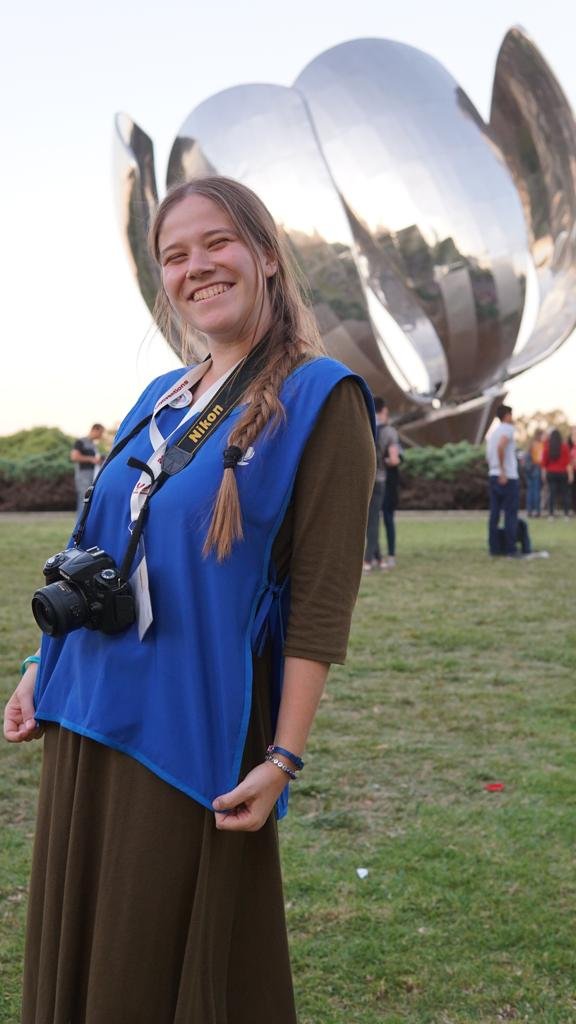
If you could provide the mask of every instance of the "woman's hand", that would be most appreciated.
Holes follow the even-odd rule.
[[[216,798],[213,802],[213,808],[217,812],[215,817],[216,827],[221,830],[238,831],[258,831],[266,822],[276,802],[289,780],[287,775],[274,765],[265,761],[249,772],[243,781],[231,791]]]
[[[274,743],[299,754],[305,749],[306,741],[324,686],[329,667],[327,663],[287,656],[285,660],[282,695],[274,739]],[[217,797],[213,802],[217,829],[233,831],[257,831],[264,825],[278,798],[288,782],[288,775],[271,762],[264,761],[250,772],[242,782],[230,792]]]
[[[38,665],[34,664],[29,664],[12,696],[6,706],[4,714],[4,738],[10,742],[25,742],[40,738],[43,733],[43,728],[34,720],[34,707],[33,696]]]

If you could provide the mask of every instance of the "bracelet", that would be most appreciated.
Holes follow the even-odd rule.
[[[272,744],[268,746],[267,751],[268,754],[273,754],[275,753],[280,754],[292,761],[295,766],[296,771],[301,771],[303,768],[305,763],[299,756],[280,746]]]
[[[21,675],[23,675],[27,668],[31,664],[40,664],[40,656],[36,655],[32,655],[25,658],[21,665]]]
[[[267,753],[265,757],[265,761],[272,763],[277,766],[280,770],[289,776],[292,781],[296,781],[296,772],[283,762],[277,758],[271,753]]]

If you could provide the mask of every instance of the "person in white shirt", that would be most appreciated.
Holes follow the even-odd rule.
[[[489,535],[489,550],[491,555],[500,555],[501,551],[498,540],[498,529],[501,513],[504,512],[504,528],[506,536],[506,556],[516,557],[516,541],[519,500],[519,474],[514,439],[514,430],[511,407],[501,404],[496,411],[500,423],[487,440],[486,453],[488,465],[490,496]]]

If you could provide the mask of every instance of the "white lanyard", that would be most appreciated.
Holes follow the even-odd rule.
[[[211,366],[211,360],[208,360],[188,371],[173,385],[166,391],[156,403],[149,426],[149,434],[153,453],[146,462],[156,480],[160,472],[162,460],[169,442],[175,433],[179,431],[183,424],[202,411],[211,400],[238,364],[232,367],[213,384],[196,402],[191,404],[176,428],[172,430],[168,437],[164,438],[156,422],[156,414],[167,405],[178,408],[186,405],[186,399],[181,396],[201,380]],[[135,559],[135,564],[130,580],[136,605],[137,621],[139,639],[142,641],[153,620],[148,574],[143,538],[141,536]],[[146,499],[151,483],[149,474],[143,470],[130,498],[131,530]]]
[[[192,403],[178,424],[165,439],[156,422],[156,414],[168,404],[178,408],[182,401],[178,398],[199,382],[211,367],[211,359],[206,361],[188,371],[162,395],[155,405],[149,427],[149,434],[153,453],[146,462],[156,480],[160,472],[162,460],[170,439],[175,435],[188,420],[200,413],[211,400],[238,364],[232,367],[215,382],[197,401]],[[135,521],[145,501],[151,482],[149,474],[143,470],[133,490],[130,501],[131,522]]]

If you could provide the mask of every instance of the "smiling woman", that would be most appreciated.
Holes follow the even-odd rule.
[[[218,359],[219,349],[224,345],[229,359],[243,355],[254,342],[254,338],[263,334],[270,324],[271,310],[268,293],[263,286],[263,279],[271,277],[277,272],[277,263],[272,254],[259,251],[252,253],[240,237],[229,215],[211,199],[203,195],[195,194],[188,196],[167,212],[158,235],[158,241],[164,291],[174,311],[193,328],[211,338],[211,356]]]
[[[352,609],[360,578],[367,508],[375,469],[370,397],[362,380],[322,353],[314,323],[300,295],[275,225],[256,195],[232,180],[214,177],[184,185],[163,200],[151,229],[151,247],[162,268],[160,308],[179,324],[183,349],[188,352],[192,335],[203,334],[210,356],[152,382],[121,425],[114,450],[100,474],[73,543],[105,549],[119,566],[131,536],[145,522],[130,585],[137,606],[133,622],[118,632],[90,619],[90,630],[74,619],[44,637],[39,664],[29,663],[5,714],[5,736],[14,743],[46,735],[30,899],[22,1020],[26,1024],[99,1024],[103,1021],[164,1024],[295,1024],[275,818],[287,813],[287,786],[304,767],[302,755],[330,664],[344,660]]]

